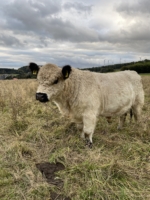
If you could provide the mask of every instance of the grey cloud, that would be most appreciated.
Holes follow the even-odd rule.
[[[138,1],[127,1],[125,2],[123,1],[116,7],[118,12],[122,15],[122,19],[120,23],[122,23],[121,28],[118,27],[116,30],[111,29],[111,28],[106,31],[107,32],[101,32],[100,30],[99,36],[99,40],[103,42],[107,42],[111,44],[114,44],[118,49],[118,46],[122,46],[125,50],[126,49],[128,48],[133,50],[136,46],[138,52],[140,50],[140,46],[144,47],[142,48],[145,53],[144,49],[147,42],[148,44],[150,40],[150,28],[149,24],[150,22],[150,18],[147,16],[150,14],[149,9],[150,11],[150,1],[146,0],[140,0]],[[109,26],[111,25],[107,26],[105,27],[111,27]]]
[[[74,2],[69,2],[65,3],[63,7],[67,10],[73,9],[77,11],[78,13],[85,12],[89,14],[90,14],[90,13],[92,9],[92,5],[87,5],[82,3],[76,2],[72,3]]]
[[[140,50],[140,46],[144,46],[145,49],[145,45],[144,44],[148,43],[150,40],[150,30],[145,27],[141,27],[141,30],[140,27],[135,29],[133,26],[130,30],[122,29],[118,31],[111,31],[107,33],[104,35],[101,34],[99,37],[99,40],[102,42],[107,42],[111,44],[115,45],[116,48],[118,48],[118,46],[125,48],[123,49],[129,48],[129,49],[133,47],[134,50],[135,43],[136,44],[140,44],[139,47]]]
[[[133,4],[131,1],[127,2],[119,3],[121,4],[117,6],[116,10],[121,13],[123,13],[129,15],[133,15],[135,16],[139,14],[140,12],[143,15],[148,14],[149,16],[150,12],[150,1],[148,0],[138,0],[140,1],[135,1]]]
[[[40,0],[32,1],[33,0],[26,1],[22,1],[17,0],[13,1],[4,6],[4,12],[11,16],[12,17],[16,18],[17,17],[23,18],[24,17],[30,17],[30,19],[32,19],[31,17],[36,17],[34,18],[41,16],[51,16],[51,15],[59,13],[61,10],[61,0],[54,1],[50,0],[49,1],[45,0],[39,1]]]
[[[26,31],[25,35],[29,31],[38,31],[37,34],[40,33],[42,33],[46,22],[49,23],[49,18],[51,18],[51,16],[60,12],[61,10],[61,4],[59,4],[60,0],[53,2],[55,1],[49,0],[51,1],[43,0],[42,2],[38,1],[24,1],[16,0],[8,4],[3,7],[3,13],[5,17],[5,28],[9,29],[10,28],[15,31]]]
[[[48,16],[50,15],[59,13],[61,10],[61,0],[54,1],[52,0],[41,0],[43,1],[39,0],[34,1],[36,2],[32,1],[29,1],[30,5],[35,9],[37,9],[39,13],[43,16]]]
[[[18,47],[22,46],[22,44],[17,38],[13,36],[5,35],[1,34],[0,37],[0,45],[10,47],[10,46],[13,47]]]
[[[98,35],[96,32],[89,28],[82,27],[75,25],[71,22],[69,20],[65,20],[60,17],[56,16],[52,16],[51,14],[61,11],[61,9],[56,2],[56,6],[51,0],[45,7],[45,2],[47,2],[46,0],[42,1],[42,3],[39,1],[36,2],[15,0],[15,1],[8,5],[5,9],[6,20],[6,24],[5,28],[11,28],[15,34],[28,34],[32,32],[40,36],[40,37],[44,35],[44,36],[57,40],[71,41],[74,42],[89,41],[93,42],[98,41]],[[80,7],[81,6],[80,10],[90,10],[90,7],[83,5],[85,4],[76,3],[76,9]],[[40,13],[48,13],[48,9],[52,4],[52,7],[49,13],[49,17],[43,16],[45,15]],[[51,10],[54,6],[54,11],[51,11]]]
[[[29,30],[33,28],[33,26],[35,30],[39,28],[40,28],[40,17],[39,10],[35,9],[34,8],[30,6],[29,2],[25,1],[21,1],[17,0],[9,4],[4,7],[4,13],[6,21],[6,28],[11,28],[14,30],[18,30],[16,29],[23,30]]]
[[[113,60],[113,62],[120,62],[120,58],[130,61],[140,56],[149,58],[150,46],[150,30],[149,26],[150,20],[149,16],[150,4],[148,0],[126,0],[128,1],[121,0],[119,5],[115,0],[102,1],[93,0],[91,4],[90,0],[83,1],[77,0],[70,1],[70,0],[9,0],[0,2],[0,23],[1,31],[0,36],[1,56],[5,56],[1,61],[12,67],[16,62],[16,66],[20,67],[27,64],[32,61],[42,64],[49,62],[55,63],[60,66],[67,64],[69,64],[75,67],[89,67],[103,65],[106,58],[105,64]],[[10,61],[9,65],[6,61]],[[4,64],[0,63],[1,67]],[[115,6],[114,10],[111,8]],[[12,65],[10,64],[12,60]]]
[[[79,27],[74,25],[70,22],[68,21],[63,21],[62,19],[58,19],[54,18],[56,19],[52,19],[48,22],[50,22],[47,27],[47,30],[52,37],[53,38],[57,40],[62,40],[75,42],[88,41],[95,42],[93,41],[98,41],[98,34],[94,31],[91,30],[91,29],[83,27]]]
[[[120,31],[113,34],[111,34],[109,38],[112,39],[113,42],[117,41],[121,43],[129,43],[129,45],[131,45],[135,42],[138,43],[145,42],[149,42],[150,40],[150,27],[148,21],[142,20],[135,20],[135,23],[130,25],[129,27],[125,27],[120,30]]]

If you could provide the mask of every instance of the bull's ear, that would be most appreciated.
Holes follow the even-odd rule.
[[[64,79],[67,79],[69,76],[71,72],[71,70],[72,70],[70,65],[67,65],[62,68],[62,72]]]
[[[31,70],[32,74],[37,75],[39,71],[40,67],[35,63],[31,63],[33,62],[29,63],[29,69]]]

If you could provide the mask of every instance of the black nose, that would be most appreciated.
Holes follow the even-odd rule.
[[[39,100],[41,102],[47,102],[48,100],[47,94],[45,93],[36,93],[36,100]]]

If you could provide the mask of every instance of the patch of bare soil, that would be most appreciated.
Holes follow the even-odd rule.
[[[61,171],[59,170],[64,170],[65,168],[63,164],[59,162],[53,163],[45,162],[43,163],[37,163],[36,166],[42,174],[46,179],[49,184],[52,184],[56,186],[60,189],[63,187],[63,180],[57,178],[56,176],[56,172]],[[62,195],[56,193],[52,191],[50,191],[50,199],[53,200],[71,200],[70,197],[65,197]]]

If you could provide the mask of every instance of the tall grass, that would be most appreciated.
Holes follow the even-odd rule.
[[[46,200],[50,199],[50,190],[54,191],[70,197],[74,200],[142,200],[150,200],[150,76],[143,76],[143,80],[145,95],[145,104],[143,110],[142,121],[140,125],[136,125],[134,121],[130,124],[129,115],[126,124],[123,130],[119,131],[116,129],[118,120],[115,117],[109,125],[104,117],[99,119],[93,138],[93,149],[86,148],[84,143],[80,138],[80,133],[74,125],[60,115],[56,106],[51,103],[42,104],[35,101],[35,95],[37,84],[36,80],[16,80],[0,81],[0,119],[1,123],[0,130],[0,200],[18,200],[22,199],[27,200]],[[45,179],[36,167],[36,163],[45,162],[54,162],[58,161],[64,163],[65,169],[57,173],[57,177],[64,181],[64,186],[61,188],[47,183]]]

